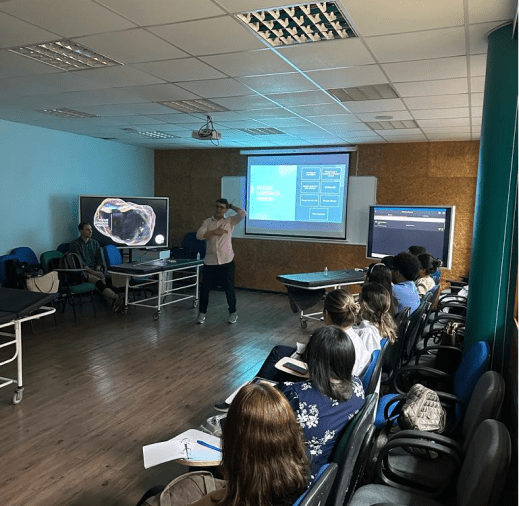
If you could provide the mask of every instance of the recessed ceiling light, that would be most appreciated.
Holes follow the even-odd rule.
[[[145,136],[155,139],[161,139],[178,138],[178,136],[159,131],[143,131],[131,128],[123,128],[123,130],[127,132]]]
[[[294,45],[304,43],[358,37],[335,2],[320,2],[318,3],[309,3],[279,8],[267,9],[239,14],[237,16],[240,20],[272,46]]]
[[[355,87],[331,89],[328,89],[329,94],[330,93],[341,102],[356,101],[362,101],[386,99],[399,98],[399,97],[395,90],[388,84],[377,84],[375,85],[370,85]]]
[[[13,48],[9,49],[8,51],[27,57],[40,62],[66,71],[79,70],[120,65],[124,64],[95,52],[71,40],[61,40],[58,41],[35,45]]]
[[[270,127],[266,127],[264,128],[237,128],[236,130],[255,136],[268,135],[286,135],[286,133],[275,128]]]
[[[40,111],[41,113],[67,118],[89,118],[98,117],[98,115],[88,113],[66,108],[60,109],[55,108],[53,109],[45,109]]]
[[[382,130],[405,129],[413,129],[418,128],[417,123],[413,120],[398,120],[394,121],[390,121],[368,122],[365,123],[373,130]]]
[[[196,99],[194,100],[175,101],[165,102],[158,102],[161,104],[169,108],[177,110],[181,112],[192,113],[197,113],[204,112],[202,113],[228,111],[228,109],[215,103],[208,100],[200,99]]]
[[[374,117],[376,118],[374,119],[379,120],[392,120],[393,118],[393,116],[387,115],[379,115]]]

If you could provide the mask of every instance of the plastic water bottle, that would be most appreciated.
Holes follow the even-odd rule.
[[[198,252],[197,255],[197,260],[200,260],[200,252]]]
[[[324,269],[324,276],[327,277],[328,275],[328,269],[327,265]]]

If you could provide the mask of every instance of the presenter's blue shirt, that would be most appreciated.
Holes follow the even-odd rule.
[[[312,384],[310,380],[296,383],[286,382],[278,386],[288,399],[296,414],[297,420],[303,430],[306,442],[307,451],[311,459],[311,473],[313,477],[324,464],[328,463],[335,445],[345,427],[364,405],[364,392],[361,380],[357,376],[352,376],[353,393],[350,399],[341,401],[333,399],[319,392]]]
[[[413,281],[407,281],[403,282],[394,284],[392,288],[393,294],[396,299],[398,303],[398,312],[402,311],[405,307],[410,307],[411,313],[415,311],[420,304],[420,299],[416,285]]]

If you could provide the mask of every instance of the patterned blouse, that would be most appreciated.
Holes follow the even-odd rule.
[[[333,449],[343,430],[348,423],[364,405],[364,391],[361,381],[358,377],[352,376],[353,392],[351,399],[343,401],[338,401],[320,393],[316,388],[312,386],[311,380],[296,383],[288,382],[279,385],[280,390],[284,393],[296,413],[297,419],[305,435],[307,450],[311,459],[311,473],[314,477],[321,466],[329,462]]]

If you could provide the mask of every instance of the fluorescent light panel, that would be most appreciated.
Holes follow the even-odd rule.
[[[121,65],[123,64],[110,58],[95,52],[71,40],[60,40],[58,41],[35,45],[8,49],[9,51],[21,55],[62,70],[69,71]]]
[[[42,113],[59,117],[70,118],[87,118],[98,117],[98,115],[92,114],[71,109],[65,108],[59,109],[55,108],[53,109],[45,109],[40,111]]]
[[[127,132],[145,136],[150,138],[157,139],[164,139],[177,138],[179,137],[168,133],[167,133],[159,131],[143,131],[131,128],[123,128],[123,130]]]
[[[270,135],[286,135],[286,133],[275,128],[270,127],[266,127],[264,128],[237,128],[236,130],[255,136]]]
[[[368,122],[365,123],[373,130],[383,130],[406,129],[414,129],[419,128],[417,124],[414,120],[396,120],[392,121],[388,121]]]
[[[378,84],[374,85],[370,85],[346,88],[330,89],[327,91],[330,93],[341,102],[356,101],[362,101],[386,99],[399,98],[398,94],[395,91],[389,84]]]
[[[272,46],[282,46],[329,40],[343,39],[357,36],[335,2],[321,2],[317,3],[308,3],[287,7],[268,9],[238,14],[237,17]]]
[[[161,104],[169,108],[174,109],[181,112],[190,113],[198,113],[219,112],[228,111],[228,109],[215,103],[208,100],[200,99],[193,100],[178,101],[162,102],[158,102]]]

